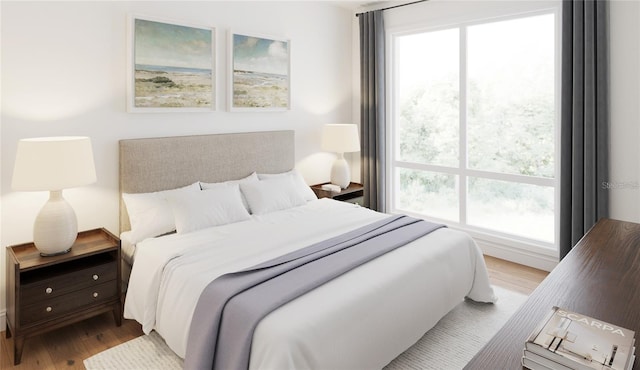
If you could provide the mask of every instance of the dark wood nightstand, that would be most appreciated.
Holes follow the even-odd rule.
[[[24,339],[107,312],[112,310],[117,327],[122,324],[121,284],[120,263],[121,255],[119,239],[105,229],[95,229],[79,233],[76,241],[69,252],[63,255],[42,257],[33,243],[29,243],[7,247],[7,311],[6,338],[14,337],[14,365],[20,364]]]
[[[318,198],[331,198],[337,200],[349,202],[358,204],[362,206],[363,189],[363,185],[357,183],[351,182],[347,188],[343,189],[339,192],[333,192],[324,190],[320,187],[325,184],[330,184],[328,183],[313,185],[312,184],[311,188],[314,192]]]

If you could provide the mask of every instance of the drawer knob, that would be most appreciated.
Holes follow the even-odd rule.
[[[96,274],[95,274],[92,276],[93,280],[98,280],[99,278],[100,277]]]
[[[94,298],[97,298],[99,294],[96,292],[94,292],[93,295]]]
[[[49,306],[45,308],[46,312],[51,312],[52,311],[52,307],[50,306]]]
[[[47,287],[45,290],[46,294],[51,294],[53,290],[51,287]]]

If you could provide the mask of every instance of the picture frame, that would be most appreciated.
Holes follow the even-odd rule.
[[[127,112],[204,112],[216,110],[216,31],[214,27],[203,26],[181,23],[158,18],[129,15],[129,34],[127,86]]]
[[[228,101],[230,111],[285,111],[290,110],[291,100],[290,87],[291,74],[290,51],[291,43],[288,39],[249,33],[237,33],[229,30],[228,37],[229,53]]]

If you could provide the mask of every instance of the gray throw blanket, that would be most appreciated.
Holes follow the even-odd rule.
[[[190,328],[185,359],[185,369],[248,369],[253,332],[261,319],[281,306],[325,283],[375,258],[415,240],[443,226],[405,216],[393,216],[258,265],[245,270],[220,276],[207,286],[200,297],[195,309]]]

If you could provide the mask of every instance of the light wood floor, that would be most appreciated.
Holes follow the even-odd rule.
[[[525,266],[489,256],[484,255],[491,283],[494,285],[502,287],[506,289],[522,293],[528,295],[537,287],[548,274],[548,272]]]
[[[83,360],[95,354],[141,335],[141,326],[133,320],[123,320],[122,327],[116,327],[111,313],[107,313],[91,319],[35,337],[25,339],[21,365],[13,367],[13,338],[6,339],[5,333],[1,332],[0,347],[0,369],[84,369]],[[511,290],[529,295],[546,276],[547,272],[516,264],[488,256],[484,256],[492,284]]]

